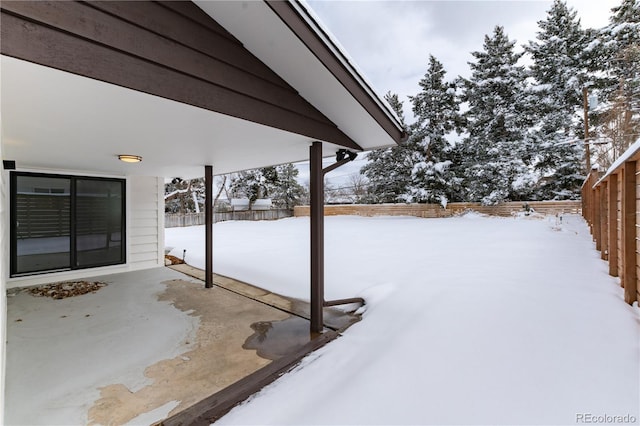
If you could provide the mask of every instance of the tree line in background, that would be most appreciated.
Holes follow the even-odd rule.
[[[385,97],[398,116],[410,137],[400,145],[370,152],[360,175],[353,175],[347,184],[337,188],[326,185],[327,200],[335,202],[376,203],[410,202],[443,204],[464,201],[494,204],[505,201],[578,199],[587,170],[584,148],[590,148],[591,156],[600,167],[606,168],[632,143],[640,137],[640,0],[624,0],[611,11],[610,24],[600,29],[583,29],[576,12],[560,0],[555,0],[544,20],[540,21],[536,39],[525,44],[523,52],[516,52],[514,41],[510,41],[503,27],[496,26],[492,34],[485,37],[482,51],[472,52],[471,77],[447,80],[443,64],[429,54],[426,75],[419,81],[420,92],[409,97],[415,121],[407,123],[398,94],[387,93]],[[218,177],[216,201],[224,192],[225,198],[248,198],[252,204],[258,198],[272,198],[275,207],[288,208],[308,202],[308,188],[298,183],[298,170],[293,164],[287,164],[246,171]],[[174,181],[166,187],[168,212],[198,211],[197,200],[203,200],[202,180]],[[526,67],[520,64],[525,53],[532,63]],[[598,100],[587,107],[587,99]]]
[[[369,181],[367,202],[417,202],[440,203],[467,201],[495,204],[504,201],[577,199],[586,174],[585,147],[590,146],[593,156],[601,167],[607,167],[640,135],[640,1],[626,0],[612,10],[609,26],[599,29],[582,29],[577,14],[562,1],[556,0],[548,11],[545,20],[540,21],[536,39],[524,45],[524,52],[518,53],[502,27],[496,26],[492,35],[485,35],[483,51],[472,52],[471,77],[446,81],[444,66],[434,56],[429,56],[427,72],[419,83],[421,91],[410,99],[415,122],[407,125],[402,115],[403,106],[396,94],[387,93],[386,98],[401,119],[410,136],[406,142],[398,146],[372,152],[362,171]],[[584,119],[585,101],[596,94],[600,104],[588,109],[587,127]],[[531,64],[528,68],[519,64],[524,54],[530,55]]]
[[[227,201],[234,199],[248,199],[250,210],[257,199],[271,198],[274,208],[291,209],[295,206],[306,202],[308,198],[308,190],[298,182],[298,170],[291,162],[277,166],[271,166],[218,176],[214,179],[217,191],[214,197],[214,207],[221,212],[231,208]],[[189,180],[175,179],[170,183],[165,184],[165,213],[181,213],[200,212],[200,207],[204,202],[204,179],[198,178]]]
[[[214,206],[217,211],[227,211],[232,208],[229,204],[229,200],[245,198],[249,200],[249,209],[257,199],[267,198],[271,200],[274,208],[285,209],[291,209],[295,206],[309,204],[309,192],[308,181],[304,184],[300,182],[298,169],[292,162],[277,166],[272,166],[216,176],[214,182],[215,189],[214,196]],[[204,196],[205,190],[203,178],[189,179],[174,178],[171,182],[165,184],[165,213],[200,213],[204,204]],[[367,180],[363,175],[355,174],[349,176],[344,185],[333,185],[325,179],[325,203],[362,203],[367,195]]]

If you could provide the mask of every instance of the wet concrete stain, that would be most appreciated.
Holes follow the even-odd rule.
[[[261,321],[253,323],[250,327],[254,330],[254,334],[248,337],[242,347],[248,350],[256,350],[258,356],[271,360],[276,360],[296,350],[315,338],[318,335],[310,332],[310,322],[302,317],[292,316],[283,320],[269,321]]]
[[[159,300],[171,303],[178,309],[200,319],[195,335],[178,344],[185,350],[174,358],[160,361],[147,367],[144,372],[149,384],[133,391],[123,384],[111,384],[100,388],[100,397],[88,411],[88,425],[119,425],[128,423],[137,416],[162,406],[172,401],[181,402],[168,415],[172,415],[189,407],[269,364],[270,360],[258,356],[255,352],[242,350],[241,346],[251,332],[250,325],[267,317],[276,320],[288,318],[286,314],[260,303],[248,303],[248,299],[219,288],[205,289],[201,282],[173,279],[164,282],[168,287],[158,296]]]

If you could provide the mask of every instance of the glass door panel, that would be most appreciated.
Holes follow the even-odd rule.
[[[45,176],[26,176],[16,175],[15,180],[15,200],[13,225],[15,250],[14,274],[19,274],[53,270],[67,269],[71,268],[70,241],[70,228],[71,206],[70,179]]]
[[[123,215],[124,181],[75,178],[75,234],[76,262],[75,267],[81,268],[120,263],[124,263],[123,237],[124,225]]]

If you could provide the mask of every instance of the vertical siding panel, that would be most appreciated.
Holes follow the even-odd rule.
[[[5,379],[6,347],[6,320],[7,314],[6,291],[6,278],[9,274],[8,270],[9,240],[7,232],[9,221],[8,213],[6,208],[8,204],[5,181],[7,174],[3,169],[0,169],[0,241],[1,252],[0,257],[0,307],[2,318],[0,321],[0,346],[2,350],[0,352],[0,373],[2,378],[0,381],[0,401],[5,401]],[[0,143],[0,158],[2,155],[2,143]]]
[[[165,222],[165,213],[164,186],[164,178],[160,177],[156,177],[157,217],[158,218],[157,225],[157,261],[159,266],[164,266],[164,260],[165,238],[164,232]]]
[[[164,199],[159,194],[163,190],[161,179],[156,177],[143,177],[135,176],[130,178],[130,217],[128,221],[130,227],[129,232],[129,240],[130,244],[129,261],[131,269],[140,269],[163,265],[163,258],[162,260],[164,233],[163,235],[164,212],[160,202]]]

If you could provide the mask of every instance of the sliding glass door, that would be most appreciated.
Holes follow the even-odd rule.
[[[50,270],[69,269],[71,262],[71,241],[70,234],[71,212],[71,195],[70,191],[71,183],[69,179],[43,176],[17,176],[16,183],[12,189],[14,218],[13,219],[13,240],[15,248],[12,255],[15,265],[11,274],[17,274]]]
[[[125,221],[125,180],[38,174],[14,172],[11,177],[11,276],[53,271],[85,268],[124,263],[125,259],[124,241]]]

